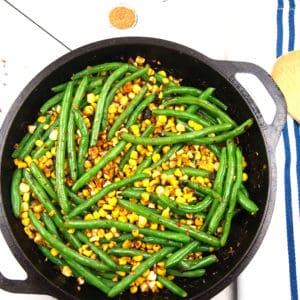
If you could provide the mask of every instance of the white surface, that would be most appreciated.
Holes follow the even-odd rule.
[[[266,0],[241,1],[235,0],[223,1],[211,0],[169,1],[163,0],[143,1],[139,0],[121,1],[88,0],[84,1],[64,1],[12,0],[11,3],[26,15],[70,48],[74,49],[84,44],[107,38],[119,36],[152,36],[175,41],[191,47],[212,58],[231,60],[242,60],[255,63],[270,72],[275,59],[276,23],[276,1]],[[22,89],[41,69],[68,50],[4,1],[0,0],[0,109],[0,126],[11,104]],[[239,278],[239,300],[266,299],[289,299],[288,266],[285,229],[283,175],[283,144],[281,138],[277,151],[278,183],[277,199],[273,218],[265,239],[256,256]],[[132,30],[118,30],[111,27],[108,22],[108,10],[118,4],[127,5],[135,9],[138,16],[138,23]],[[24,273],[14,261],[3,240],[0,239],[1,254],[0,259],[0,271],[9,278],[24,278]],[[16,295],[0,290],[0,299],[53,299],[47,296]],[[265,117],[272,120],[272,112],[265,108]],[[250,91],[259,102],[260,95],[257,91]],[[216,299],[231,299],[221,294]]]

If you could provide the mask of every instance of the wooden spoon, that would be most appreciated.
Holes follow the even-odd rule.
[[[290,116],[300,123],[300,50],[295,50],[283,55],[278,58],[273,67],[271,75],[274,80],[278,85],[285,97],[287,104],[287,109]]]

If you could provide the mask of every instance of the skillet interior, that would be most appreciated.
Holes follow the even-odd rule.
[[[209,86],[216,87],[215,95],[229,106],[228,113],[239,123],[250,117],[254,118],[255,124],[248,132],[239,138],[241,147],[248,163],[247,171],[249,176],[249,180],[246,185],[250,193],[251,198],[255,200],[260,209],[256,216],[252,216],[241,210],[233,220],[231,236],[226,247],[217,253],[220,261],[207,269],[207,274],[200,279],[176,281],[187,291],[190,298],[209,299],[234,280],[244,268],[253,256],[261,242],[263,229],[266,217],[270,212],[270,199],[269,195],[271,186],[270,179],[271,169],[267,146],[257,121],[260,116],[254,115],[248,104],[251,99],[245,100],[245,96],[220,73],[215,69],[213,61],[190,49],[177,45],[166,43],[160,40],[138,38],[124,39],[106,41],[89,45],[70,53],[56,61],[38,75],[24,90],[18,98],[12,108],[2,129],[3,135],[1,165],[1,197],[3,213],[10,235],[14,239],[16,247],[11,251],[18,252],[17,257],[24,255],[31,265],[49,284],[44,291],[58,298],[106,299],[102,294],[92,287],[86,285],[78,294],[75,281],[68,280],[51,266],[46,263],[34,244],[24,234],[22,225],[13,216],[10,203],[10,186],[11,178],[14,167],[11,157],[13,146],[25,133],[26,125],[33,122],[43,101],[51,96],[50,88],[69,79],[72,74],[90,65],[111,61],[123,60],[140,55],[144,57],[154,66],[154,62],[158,60],[163,64],[157,67],[166,70],[175,77],[183,79],[182,84],[194,86],[203,89]],[[131,295],[124,293],[119,299],[177,299],[166,291],[155,295]],[[26,270],[33,273],[35,270]]]

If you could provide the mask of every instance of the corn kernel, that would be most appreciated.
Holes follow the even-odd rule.
[[[141,262],[143,260],[143,256],[141,255],[136,255],[138,256],[133,256],[133,260],[137,262]]]
[[[244,172],[243,171],[242,178],[243,183],[244,182],[248,180],[248,174]]]
[[[139,238],[139,230],[137,229],[133,229],[131,233],[132,233],[133,237],[137,238],[138,236]]]
[[[163,284],[159,281],[156,281],[156,286],[161,289],[163,288]]]
[[[55,248],[51,248],[50,253],[52,254],[50,255],[57,256],[58,256],[59,253],[57,249]]]
[[[132,243],[130,240],[125,240],[122,244],[122,248],[123,248],[127,249],[131,247]]]
[[[160,159],[160,154],[159,153],[155,153],[152,157],[152,161],[155,163],[159,161]]]
[[[20,192],[23,193],[28,193],[30,190],[30,186],[28,184],[21,182],[19,188]]]
[[[168,207],[163,210],[161,215],[163,216],[161,217],[170,218],[170,208]]]
[[[92,105],[88,105],[86,106],[85,106],[83,110],[83,114],[87,117],[93,116],[95,111],[94,107]]]
[[[135,124],[130,127],[131,130],[134,135],[139,136],[140,134],[140,130],[138,125]]]
[[[154,223],[151,223],[150,225],[150,229],[155,230],[159,229],[158,228],[158,224]]]
[[[56,141],[58,138],[58,128],[56,128],[52,130],[49,136],[49,139],[53,140],[51,141]],[[55,154],[54,152],[53,154]]]
[[[137,293],[138,289],[139,288],[135,285],[134,285],[130,287],[130,293],[133,294]]]
[[[95,100],[97,100],[95,95],[92,93],[88,93],[87,96],[87,102],[89,103],[93,103],[97,101]]]
[[[29,202],[30,198],[30,193],[29,192],[25,192],[22,197],[22,200],[25,202]]]
[[[139,227],[143,227],[142,228],[146,226],[147,222],[147,220],[144,216],[140,216],[139,215],[137,224]]]
[[[188,123],[188,125],[194,129],[195,130],[200,130],[204,127],[202,125],[191,120],[189,120]]]
[[[157,275],[165,276],[166,274],[166,269],[164,268],[157,268],[156,271]]]
[[[63,275],[67,277],[71,277],[72,275],[72,271],[69,266],[63,266],[61,271]]]
[[[109,232],[105,234],[105,239],[109,241],[110,240],[114,237],[112,232]]]

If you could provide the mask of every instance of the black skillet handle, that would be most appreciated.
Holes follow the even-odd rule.
[[[283,128],[286,122],[287,114],[287,110],[285,98],[279,88],[274,81],[270,75],[262,68],[255,64],[246,62],[221,61],[217,61],[217,68],[221,67],[220,72],[225,74],[229,79],[238,89],[241,93],[245,96],[246,100],[250,97],[246,90],[242,87],[235,77],[236,74],[241,73],[246,73],[251,74],[257,77],[264,86],[273,100],[276,106],[276,111],[275,115],[271,124],[267,124],[264,119],[257,107],[252,101],[247,102],[255,115],[259,116],[258,121],[260,126],[264,132],[265,138],[268,144],[273,151],[277,144]]]
[[[37,279],[33,278],[32,276],[28,277],[24,280],[15,280],[6,278],[0,271],[0,288],[8,292],[14,293],[27,294],[48,294],[45,290],[45,289],[44,285],[37,284]]]

